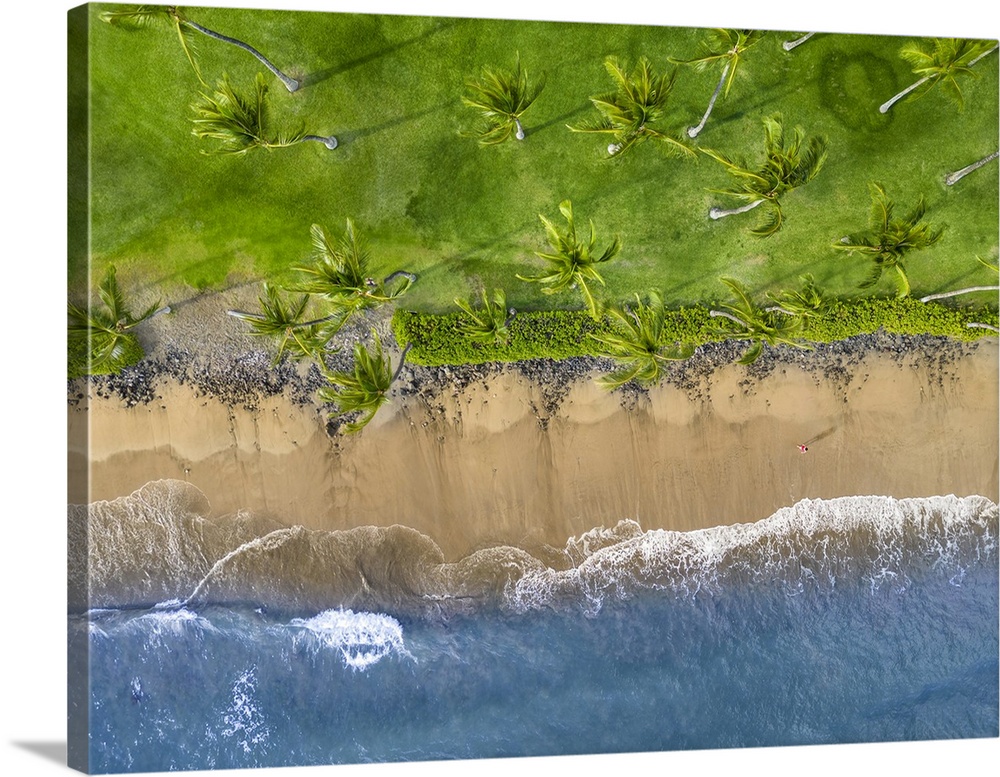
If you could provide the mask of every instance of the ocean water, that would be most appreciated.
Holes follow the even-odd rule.
[[[761,521],[690,533],[647,531],[628,519],[568,541],[563,568],[553,570],[515,547],[483,551],[457,564],[445,564],[429,539],[400,528],[321,533],[264,524],[248,516],[218,525],[201,518],[204,505],[193,488],[159,482],[125,499],[71,512],[71,526],[101,538],[74,569],[90,568],[91,608],[69,616],[70,650],[89,659],[89,759],[92,772],[145,771],[960,738],[998,736],[998,506],[981,497],[898,500],[868,496],[802,502]]]

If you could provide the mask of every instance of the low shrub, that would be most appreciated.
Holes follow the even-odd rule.
[[[430,314],[398,309],[393,316],[393,330],[398,342],[413,344],[408,358],[415,363],[430,366],[493,362],[509,362],[537,358],[561,358],[602,355],[598,343],[588,335],[610,333],[612,325],[609,319],[594,321],[586,311],[555,310],[519,313],[509,325],[510,335],[506,343],[500,344],[472,342],[459,331],[457,325],[464,313]],[[805,319],[802,339],[815,343],[826,343],[880,330],[896,334],[945,336],[967,341],[992,334],[987,330],[966,326],[973,321],[998,326],[998,312],[981,309],[973,310],[920,302],[912,298],[865,298],[858,300],[836,302],[825,316]],[[663,343],[684,342],[697,345],[725,338],[717,332],[707,307],[696,306],[668,311]]]

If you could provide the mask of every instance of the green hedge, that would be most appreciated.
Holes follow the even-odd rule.
[[[912,297],[900,298],[868,298],[846,302],[837,302],[829,314],[821,318],[807,319],[803,337],[814,342],[830,342],[863,333],[873,333],[881,328],[892,334],[935,335],[970,341],[991,333],[980,328],[968,328],[967,324],[973,322],[986,323],[997,326],[998,312],[981,309],[954,308],[939,304],[922,303]]]
[[[457,325],[464,313],[429,314],[399,309],[394,314],[392,325],[398,343],[412,343],[409,361],[428,366],[454,365],[466,363],[507,362],[538,358],[561,358],[602,355],[591,335],[610,331],[610,320],[594,321],[586,311],[544,311],[519,313],[509,325],[510,337],[506,344],[484,344],[471,341],[458,330]],[[967,328],[970,321],[998,325],[998,312],[980,309],[970,310],[920,302],[912,298],[897,299],[868,298],[847,302],[836,302],[826,317],[806,319],[802,339],[816,343],[826,343],[881,329],[894,334],[935,335],[970,341],[993,333],[980,328]],[[708,308],[698,306],[667,312],[664,342],[686,342],[698,345],[725,338],[717,333]]]

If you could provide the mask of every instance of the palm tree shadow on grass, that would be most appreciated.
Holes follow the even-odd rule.
[[[589,110],[593,107],[588,101],[569,111],[540,124],[536,125],[531,129],[529,134],[539,132],[555,125],[563,125],[571,118]]]
[[[734,109],[729,113],[720,110],[719,114],[713,114],[713,124],[722,127],[744,120],[748,117],[756,117],[766,107],[784,99],[793,94],[807,88],[808,82],[793,84],[778,82],[769,89],[753,91],[754,98],[751,103],[748,95],[746,100],[741,100],[730,106]],[[710,131],[707,126],[705,132]]]
[[[408,114],[391,117],[380,123],[355,130],[347,130],[337,133],[342,145],[346,145],[353,141],[372,135],[392,129],[399,126],[419,119],[436,112],[444,110],[446,106],[437,106]]]
[[[382,57],[390,55],[410,46],[417,44],[441,32],[457,25],[462,19],[451,19],[442,21],[420,34],[402,41],[398,42],[348,61],[331,66],[302,77],[301,83],[303,87],[317,84],[334,76],[367,64]]]

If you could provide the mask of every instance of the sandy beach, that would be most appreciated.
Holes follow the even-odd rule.
[[[89,440],[91,501],[125,496],[148,482],[166,478],[188,481],[205,493],[215,518],[242,510],[315,530],[403,524],[431,537],[451,561],[486,546],[516,545],[544,557],[547,548],[562,548],[570,537],[629,517],[646,529],[688,530],[758,520],[801,499],[859,495],[916,496],[977,494],[998,500],[998,343],[994,337],[969,345],[950,344],[943,355],[918,349],[854,353],[848,364],[837,354],[796,352],[790,360],[777,359],[766,375],[731,362],[682,383],[668,381],[647,392],[625,394],[600,391],[590,375],[571,380],[554,403],[542,384],[514,366],[475,371],[475,379],[437,370],[434,387],[419,385],[426,368],[407,368],[389,403],[360,435],[327,434],[327,412],[285,391],[259,400],[252,408],[218,398],[195,384],[161,376],[151,383],[152,400],[130,405],[113,392],[91,390],[69,405],[70,474],[82,475],[88,463],[80,441]]]

